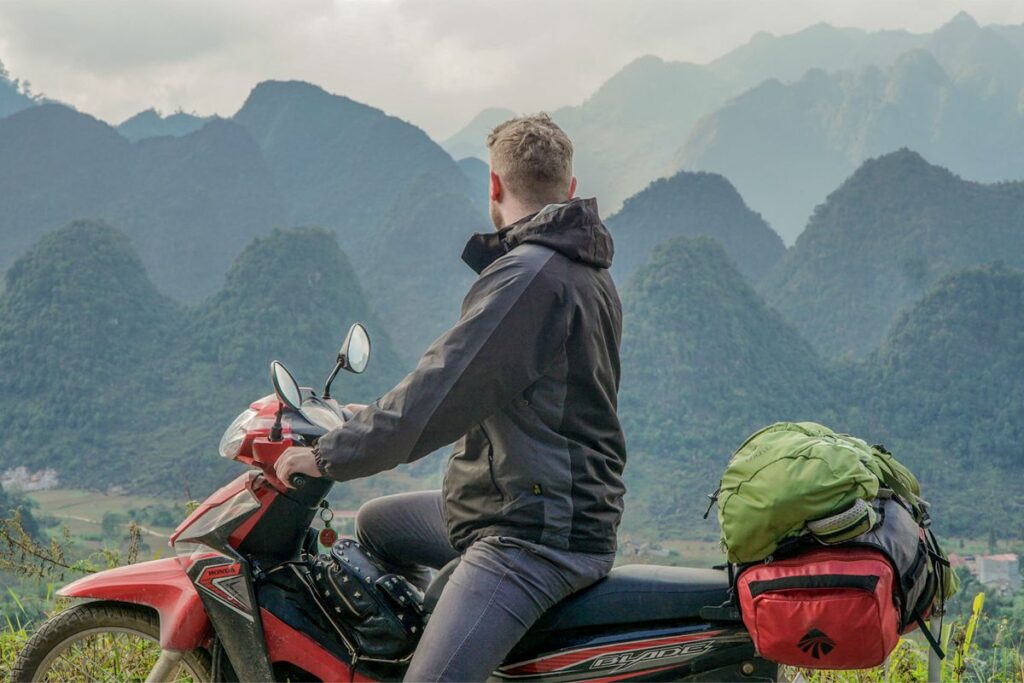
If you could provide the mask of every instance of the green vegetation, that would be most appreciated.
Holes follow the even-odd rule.
[[[1024,233],[1021,229],[1021,216],[1024,211],[1024,182],[985,185],[965,181],[941,167],[931,165],[914,152],[904,149],[867,162],[820,205],[799,240],[760,287],[768,302],[782,312],[820,352],[831,357],[862,356],[878,346],[898,312],[919,298],[946,273],[1003,258],[1012,267],[1024,268]]]
[[[402,369],[383,327],[369,309],[353,272],[331,233],[315,229],[276,232],[249,245],[228,274],[224,290],[199,306],[185,307],[161,295],[150,282],[128,239],[111,226],[81,221],[49,236],[10,269],[0,305],[0,412],[17,428],[0,434],[0,470],[20,465],[55,468],[66,483],[103,490],[117,485],[135,493],[144,491],[198,498],[217,487],[236,466],[214,456],[218,436],[233,417],[254,400],[271,392],[267,369],[270,359],[281,358],[305,384],[319,387],[330,367],[349,323],[365,321],[374,339],[374,364],[365,376],[345,376],[338,385],[341,398],[367,402],[401,378]]]
[[[1000,539],[1024,537],[1024,481],[1021,477],[1020,444],[1024,438],[1021,408],[1024,403],[1024,274],[1003,265],[972,268],[947,277],[899,319],[882,347],[862,361],[831,364],[821,359],[786,321],[764,304],[728,261],[722,249],[708,239],[677,239],[660,246],[624,289],[623,379],[620,408],[629,443],[630,463],[626,473],[632,494],[627,500],[626,532],[647,531],[647,537],[716,537],[714,521],[698,522],[706,503],[700,494],[713,491],[730,454],[755,429],[778,420],[812,420],[887,446],[920,478],[940,533],[975,536],[993,534]]]
[[[626,202],[623,209],[607,220],[615,241],[613,273],[619,281],[625,281],[639,268],[649,260],[654,247],[674,237],[711,237],[719,243],[739,270],[752,282],[758,282],[784,254],[785,248],[780,238],[760,216],[750,210],[728,180],[716,174],[680,172],[671,178],[656,181]]]
[[[1024,441],[1024,383],[1024,273],[998,264],[965,270],[945,277],[919,302],[899,317],[881,347],[862,362],[845,368],[843,374],[856,376],[858,405],[846,411],[851,429],[887,444],[920,478],[926,494],[935,504],[941,530],[959,535],[994,535],[999,538],[1024,538],[1024,481],[1021,476],[1021,445]]]
[[[623,380],[620,395],[620,409],[630,453],[627,475],[626,530],[647,529],[647,538],[717,536],[717,526],[713,521],[699,522],[706,502],[702,494],[713,491],[729,454],[755,429],[778,420],[805,419],[831,423],[833,397],[825,369],[810,347],[780,316],[765,305],[728,259],[723,249],[713,240],[677,238],[655,249],[651,262],[639,270],[624,290]]]

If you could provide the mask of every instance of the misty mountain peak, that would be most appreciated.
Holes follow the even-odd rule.
[[[329,93],[321,87],[305,81],[295,80],[282,81],[278,80],[269,80],[258,83],[249,94],[239,113],[253,108],[291,103],[308,106],[329,102],[333,100],[352,101],[347,98]]]
[[[941,31],[949,31],[956,30],[963,31],[980,29],[979,25],[972,15],[965,10],[961,10],[938,30]]]
[[[168,136],[180,136],[188,134],[202,127],[211,118],[198,116],[181,111],[164,116],[155,109],[151,108],[140,112],[125,120],[117,126],[117,131],[125,137],[133,141],[151,137]]]

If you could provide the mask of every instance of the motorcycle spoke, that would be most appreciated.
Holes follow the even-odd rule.
[[[161,654],[160,645],[150,637],[123,628],[117,631],[101,630],[82,633],[62,644],[55,652],[40,680],[55,683],[119,683],[131,681],[144,682]],[[195,680],[186,667],[180,667],[173,680],[177,683],[191,683]]]

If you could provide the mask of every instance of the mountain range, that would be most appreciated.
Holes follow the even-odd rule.
[[[728,176],[752,205],[763,211],[773,225],[790,240],[800,233],[815,206],[865,159],[907,146],[971,179],[991,181],[1024,177],[1024,160],[1008,151],[1024,145],[1024,118],[1019,107],[1022,90],[993,89],[990,80],[965,78],[959,81],[947,73],[931,53],[920,49],[903,54],[894,65],[885,70],[871,66],[857,72],[811,70],[797,82],[786,84],[772,79],[738,96],[694,127],[676,159],[680,167],[712,170]]]
[[[722,248],[707,238],[678,238],[659,246],[623,289],[624,325],[620,411],[629,446],[625,531],[647,537],[718,537],[713,519],[702,524],[700,517],[732,451],[759,427],[781,420],[813,420],[886,446],[919,477],[940,532],[978,537],[989,532],[1014,539],[1024,535],[1024,486],[1022,453],[1024,386],[1024,272],[1001,263],[967,268],[944,276],[901,313],[877,349],[860,360],[837,362],[819,356],[790,324],[763,301],[730,262]]]
[[[644,57],[630,65],[584,103],[555,113],[577,141],[577,168],[583,194],[598,194],[617,248],[612,272],[621,286],[624,314],[621,407],[630,453],[627,529],[642,534],[715,535],[695,521],[729,454],[751,430],[778,419],[812,419],[887,444],[921,476],[944,528],[974,535],[1019,524],[1022,342],[1021,271],[1024,267],[1024,190],[1021,182],[977,182],[987,154],[992,178],[1013,173],[1019,137],[1013,108],[1024,29],[979,26],[963,15],[933,34],[852,31],[820,25],[789,37],[756,36],[749,44],[704,67]],[[56,466],[64,480],[99,490],[116,484],[135,490],[196,496],[221,483],[233,468],[213,455],[217,435],[248,402],[269,392],[267,362],[280,357],[305,384],[319,384],[349,323],[363,320],[374,338],[374,361],[367,376],[344,378],[345,400],[368,401],[394,384],[431,339],[452,323],[473,274],[458,258],[468,234],[491,228],[486,213],[487,164],[475,156],[488,128],[509,115],[507,109],[485,113],[445,150],[412,124],[307,83],[271,81],[259,84],[229,119],[145,111],[115,128],[63,105],[35,100],[5,76],[22,100],[0,123],[0,268],[8,268],[0,301],[0,411],[16,428],[0,438],[0,465]],[[441,463],[435,458],[384,478],[338,487],[348,505],[371,493],[429,485]],[[726,173],[676,168],[690,154],[735,165]],[[801,210],[812,216],[793,246],[794,223]]]
[[[760,212],[788,244],[794,241],[817,204],[865,159],[909,146],[973,180],[992,181],[1019,178],[1024,174],[1019,157],[1006,151],[1019,148],[1024,121],[1019,105],[1024,87],[1024,28],[1016,26],[979,26],[967,13],[961,13],[934,32],[868,31],[818,24],[788,36],[761,34],[706,65],[671,62],[650,55],[636,60],[613,76],[582,104],[555,110],[552,115],[576,141],[576,170],[582,194],[596,195],[609,213],[650,182],[682,169],[713,171],[729,177],[752,208]],[[482,141],[487,128],[512,113],[507,110],[486,110],[443,144],[458,157],[473,155],[486,159]]]
[[[59,104],[48,103],[24,109],[0,121],[0,267],[7,267],[42,235],[78,218],[104,219],[120,226],[132,239],[154,281],[163,290],[186,301],[200,298],[218,286],[231,260],[246,242],[284,219],[277,190],[259,150],[245,130],[231,121],[215,120],[189,136],[149,138],[132,144],[104,122]]]
[[[1015,268],[1024,268],[1024,182],[1007,182],[988,185],[963,180],[946,169],[928,163],[916,152],[902,150],[867,161],[817,208],[803,235],[759,286],[767,301],[787,317],[816,348],[827,356],[862,355],[879,346],[895,316],[943,276],[958,269],[1002,259]]]
[[[330,229],[338,236],[367,286],[369,297],[380,315],[405,322],[394,328],[401,352],[409,361],[456,318],[459,302],[472,274],[458,259],[467,236],[489,226],[481,199],[469,196],[480,191],[446,153],[417,128],[373,108],[301,82],[265,82],[256,87],[233,118],[204,120],[183,113],[164,117],[148,110],[115,128],[56,102],[29,107],[0,120],[0,269],[8,266],[42,235],[79,218],[106,220],[128,234],[157,287],[180,301],[197,302],[217,291],[231,262],[245,244],[279,226],[316,225]],[[403,277],[421,284],[413,289],[395,286]],[[306,256],[296,253],[289,258],[300,268]]]
[[[121,135],[134,142],[146,138],[166,136],[180,137],[196,131],[203,127],[213,117],[203,117],[179,111],[165,116],[160,114],[154,109],[148,109],[133,116],[119,124],[116,128]]]

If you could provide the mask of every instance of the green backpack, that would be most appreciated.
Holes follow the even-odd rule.
[[[731,562],[740,564],[760,561],[771,555],[783,540],[800,535],[810,526],[819,539],[834,544],[853,538],[872,528],[877,520],[875,509],[867,504],[877,497],[880,485],[892,490],[910,505],[917,522],[923,524],[927,515],[926,504],[921,500],[919,483],[912,473],[882,448],[811,422],[780,422],[767,427],[750,436],[731,457],[716,495],[723,544]]]

